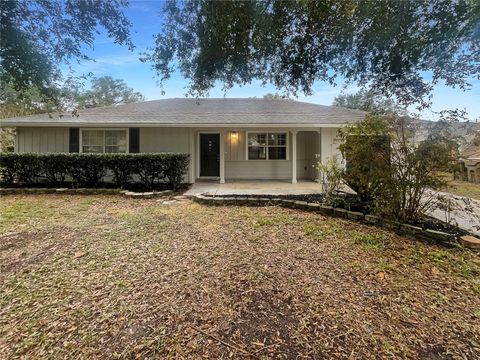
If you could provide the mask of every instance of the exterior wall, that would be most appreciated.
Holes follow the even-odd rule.
[[[326,163],[331,156],[338,156],[338,160],[344,164],[343,158],[339,148],[338,134],[339,128],[321,128],[321,159],[322,163]]]
[[[33,152],[39,153],[56,152],[69,152],[69,129],[60,127],[21,127],[16,129],[16,138],[15,151],[20,153]]]
[[[292,179],[292,135],[290,129],[273,129],[243,128],[235,130],[237,138],[231,137],[232,131],[228,129],[223,131],[224,137],[225,179],[269,179],[288,180]],[[199,147],[198,136],[199,132],[220,132],[218,128],[214,129],[204,129],[161,127],[155,128],[140,128],[140,152],[181,152],[191,154],[191,163],[185,181],[193,182],[198,176],[199,156],[198,151]],[[332,155],[340,153],[336,139],[338,132],[338,128],[323,128],[297,132],[297,179],[317,179],[313,165],[315,161],[315,154],[321,154],[322,163]],[[65,127],[19,127],[17,131],[16,143],[15,148],[16,152],[69,152],[69,129]],[[288,160],[246,160],[246,137],[248,131],[255,132],[279,131],[288,133]]]
[[[147,152],[175,152],[190,153],[189,144],[189,128],[174,128],[166,127],[164,128],[140,128],[140,152],[144,153]]]
[[[255,129],[243,129],[237,132],[237,139],[232,138],[230,130],[225,133],[225,176],[226,180],[233,179],[282,179],[286,180],[291,179],[292,163],[291,158],[292,152],[291,145],[291,134],[286,130],[282,130],[272,129],[268,130],[264,129]],[[248,131],[255,132],[280,131],[287,132],[288,144],[288,160],[247,160],[246,148],[247,134]]]

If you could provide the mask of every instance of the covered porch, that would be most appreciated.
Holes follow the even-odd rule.
[[[232,195],[297,195],[318,194],[322,194],[322,185],[314,181],[300,180],[295,183],[288,180],[231,180],[224,183],[216,181],[198,181],[183,195],[192,196],[201,194],[217,196]]]
[[[190,184],[200,182],[200,187],[206,186],[203,181],[235,184],[238,190],[250,182],[258,187],[272,190],[280,186],[282,191],[286,191],[285,185],[299,182],[312,185],[321,176],[313,166],[319,161],[325,162],[330,156],[339,154],[337,139],[339,126],[317,126],[292,128],[272,127],[252,127],[246,128],[214,128],[191,129],[190,136],[190,145],[191,161],[189,175]]]

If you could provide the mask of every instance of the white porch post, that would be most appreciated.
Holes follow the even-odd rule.
[[[318,135],[317,142],[317,151],[318,157],[316,157],[315,162],[316,163],[321,162],[322,160],[322,130],[320,127],[317,131]],[[322,174],[320,170],[317,170],[317,180],[320,182],[322,182]]]
[[[292,181],[291,179],[292,183],[293,184],[297,183],[297,130],[293,130],[291,131],[292,135]]]
[[[190,155],[189,172],[189,183],[195,183],[195,169],[194,167],[196,155],[195,149],[194,130],[190,128],[189,133],[189,151]]]
[[[225,130],[221,130],[220,133],[220,182],[221,184],[225,183],[225,133],[226,135]]]

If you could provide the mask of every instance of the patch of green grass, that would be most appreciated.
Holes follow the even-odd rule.
[[[368,233],[357,231],[351,233],[354,243],[361,245],[365,250],[378,251],[383,251],[388,244],[389,241],[386,235],[382,233]]]
[[[474,317],[475,317],[480,320],[480,310],[474,312]]]
[[[324,227],[320,226],[316,224],[306,224],[304,227],[305,234],[315,239],[316,240],[323,240],[328,234]]]
[[[29,201],[21,199],[14,202],[4,203],[2,205],[2,209],[0,213],[0,230],[1,232],[12,227],[30,222],[47,219],[54,214],[54,208],[50,207],[43,201]]]
[[[448,298],[447,296],[438,292],[434,292],[431,297],[431,300],[433,305],[438,307],[443,305],[447,303],[449,299]]]
[[[383,260],[381,260],[377,264],[376,263],[374,268],[375,272],[384,271],[382,272],[387,272],[391,271],[395,269],[395,265],[394,265]]]
[[[275,215],[271,216],[261,217],[257,219],[255,224],[257,227],[266,226],[275,226],[284,224],[285,225],[291,224],[294,220],[289,216],[285,214],[278,214],[280,215]]]
[[[322,240],[329,237],[336,236],[344,236],[345,230],[341,223],[334,220],[331,220],[327,222],[317,223],[308,223],[304,225],[304,230],[305,234],[311,237],[316,240]]]

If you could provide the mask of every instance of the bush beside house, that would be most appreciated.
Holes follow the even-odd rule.
[[[2,185],[7,186],[17,183],[21,185],[31,186],[38,184],[45,184],[54,186],[65,183],[67,179],[75,186],[92,187],[97,187],[104,183],[107,175],[111,175],[112,181],[116,186],[124,188],[133,183],[139,182],[144,188],[151,189],[158,183],[165,183],[174,189],[178,187],[187,171],[189,160],[189,154],[166,153],[142,154],[89,154],[67,153],[49,153],[45,154],[29,153],[1,153],[0,158],[0,173]]]

